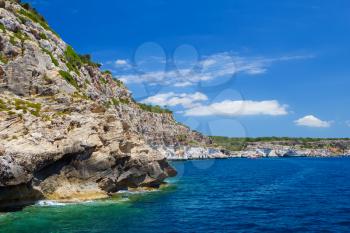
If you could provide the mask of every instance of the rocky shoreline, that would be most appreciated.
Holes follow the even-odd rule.
[[[199,147],[183,146],[179,147],[169,146],[163,146],[156,148],[161,154],[169,160],[173,161],[182,160],[190,160],[213,159],[243,158],[274,158],[281,157],[279,158],[294,157],[346,157],[350,156],[350,150],[343,153],[333,153],[335,152],[330,150],[324,149],[295,149],[288,147],[283,147],[283,146],[276,148],[276,146],[268,148],[259,147],[261,148],[238,151],[230,151],[223,149],[213,148]]]
[[[14,0],[0,0],[0,211],[9,207],[26,205],[41,200],[90,200],[108,197],[121,190],[140,188],[159,188],[167,177],[175,176],[176,172],[162,154],[150,147],[151,144],[187,144],[191,141],[204,145],[210,142],[208,138],[175,121],[170,111],[139,104],[132,97],[130,92],[121,81],[114,78],[109,71],[102,71],[99,64],[92,61],[90,56],[78,54],[55,33],[41,15],[27,4],[23,4]]]

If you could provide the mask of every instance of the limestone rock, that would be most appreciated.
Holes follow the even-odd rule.
[[[176,171],[169,165],[163,154],[156,149],[155,145],[186,145],[192,140],[204,145],[211,143],[209,139],[176,122],[171,114],[149,112],[142,110],[132,98],[131,94],[121,82],[113,78],[110,74],[101,72],[97,65],[80,61],[78,65],[66,56],[67,44],[42,22],[41,24],[33,21],[21,12],[29,11],[16,2],[0,0],[0,22],[6,30],[0,30],[0,206],[22,204],[41,199],[61,199],[65,200],[102,198],[123,189],[142,187],[159,187],[167,177],[176,175]]]

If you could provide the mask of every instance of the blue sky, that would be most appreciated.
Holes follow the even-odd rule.
[[[187,0],[170,1],[160,0],[131,1],[105,0],[94,1],[90,0],[32,0],[31,2],[47,19],[49,23],[60,35],[80,53],[90,53],[96,61],[104,64],[102,68],[112,70],[115,76],[123,79],[133,92],[136,99],[147,103],[165,105],[174,111],[176,119],[206,134],[232,136],[291,136],[314,137],[350,137],[350,96],[349,92],[350,82],[350,2],[346,0],[325,1],[308,0],[263,1],[257,0],[191,1]]]

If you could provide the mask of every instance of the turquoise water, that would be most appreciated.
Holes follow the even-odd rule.
[[[254,232],[289,231],[298,232],[313,231],[350,232],[350,159],[344,158],[325,159],[311,158],[287,158],[285,159],[240,159],[179,162],[173,163],[179,172],[179,176],[174,179],[170,180],[171,184],[160,191],[140,194],[125,194],[121,197],[108,200],[88,203],[65,205],[41,206],[37,205],[26,208],[22,211],[0,215],[0,232],[142,232],[236,232],[245,231]]]

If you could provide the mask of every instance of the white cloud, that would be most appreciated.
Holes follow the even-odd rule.
[[[119,76],[128,83],[144,83],[158,85],[158,84],[165,85],[173,85],[177,87],[184,87],[196,84],[200,82],[205,82],[225,78],[230,78],[234,75],[241,73],[251,75],[257,75],[265,73],[272,64],[278,62],[303,59],[308,59],[314,57],[309,55],[303,56],[285,56],[274,58],[250,57],[244,57],[233,54],[229,52],[223,52],[204,57],[198,64],[198,69],[196,71],[189,69],[179,69],[181,70],[172,69],[167,71],[161,70],[153,70],[139,74],[131,73]],[[116,60],[121,65],[125,65],[126,60]]]
[[[282,105],[276,100],[255,101],[249,100],[226,100],[206,105],[203,103],[209,99],[205,94],[198,92],[190,94],[186,93],[179,93],[170,92],[166,93],[162,93],[146,98],[141,102],[148,104],[155,105],[172,107],[176,106],[180,106],[184,108],[181,112],[177,112],[189,116],[242,116],[265,115],[274,116],[287,115],[288,113],[287,108],[289,107],[286,105]]]
[[[208,59],[206,59],[201,62],[203,67],[208,67],[213,65],[216,64],[217,61],[214,59],[206,58]]]
[[[194,107],[199,105],[199,102],[208,100],[208,97],[202,93],[198,92],[192,94],[182,93],[178,93],[170,92],[168,93],[164,93],[149,97],[141,102],[143,102],[143,103],[162,106],[177,106],[179,105],[185,108],[189,108]]]
[[[327,128],[331,126],[331,122],[329,121],[324,121],[312,115],[308,115],[295,121],[295,124],[299,126],[313,127],[316,128]]]
[[[184,81],[186,82],[182,82],[176,83],[175,82],[174,87],[185,87],[193,85],[192,83],[187,81],[188,82]]]
[[[278,101],[274,100],[258,101],[244,100],[246,101],[238,100],[223,100],[225,101],[215,103],[205,106],[203,105],[192,108],[185,111],[185,115],[190,116],[243,116],[262,115],[266,115],[275,116],[284,115],[288,114],[287,110],[287,105],[281,105]]]
[[[123,66],[128,65],[128,61],[126,60],[121,59],[117,59],[115,62],[116,65],[119,66]]]

